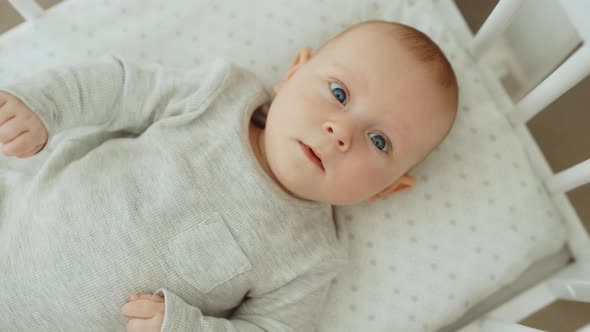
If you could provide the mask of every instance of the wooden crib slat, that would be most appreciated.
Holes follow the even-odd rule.
[[[588,183],[590,183],[590,159],[573,166],[554,175],[546,181],[546,185],[547,189],[551,192],[566,192],[572,189],[579,187]]]
[[[524,125],[529,120],[560,96],[590,74],[590,47],[586,45],[581,47],[569,58],[548,77],[542,82],[518,103],[513,111],[508,114],[509,119],[514,126]]]
[[[22,17],[28,21],[36,18],[44,14],[44,10],[36,1],[32,0],[8,0],[9,2]]]
[[[471,53],[475,56],[480,55],[486,48],[490,46],[493,41],[508,27],[514,17],[514,15],[523,3],[523,0],[500,0],[474,37],[471,47]]]

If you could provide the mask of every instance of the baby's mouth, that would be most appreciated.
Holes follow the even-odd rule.
[[[303,150],[307,157],[323,171],[325,171],[322,160],[321,159],[315,152],[313,148],[311,148],[302,142],[298,141]]]

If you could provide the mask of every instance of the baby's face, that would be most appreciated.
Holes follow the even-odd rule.
[[[277,94],[270,107],[263,136],[265,158],[273,174],[283,187],[293,195],[302,199],[325,202],[334,205],[348,205],[366,200],[385,189],[401,177],[433,148],[452,123],[449,113],[439,111],[445,107],[454,107],[442,90],[419,62],[411,57],[404,48],[376,28],[365,27],[346,34],[311,57],[307,49],[300,51],[292,69],[284,80],[275,87]],[[321,165],[309,153],[308,146],[314,149],[321,159]]]

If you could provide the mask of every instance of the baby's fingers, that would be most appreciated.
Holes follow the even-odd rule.
[[[34,155],[38,152],[43,148],[45,144],[43,143],[42,143],[35,146],[31,149],[28,151],[24,152],[20,154],[14,155],[18,158],[26,158],[30,157]]]
[[[151,300],[157,302],[164,303],[164,298],[161,297],[161,296],[153,294],[145,294],[142,293],[138,294],[134,294],[130,296],[130,300],[137,300],[142,299]]]
[[[2,151],[4,155],[9,156],[16,156],[31,150],[36,145],[34,141],[34,137],[27,129],[25,131],[19,134],[13,139],[5,143],[2,147]]]
[[[154,317],[156,314],[163,313],[163,308],[164,304],[156,302],[149,300],[137,300],[125,304],[122,308],[121,312],[124,316],[138,318],[143,318],[145,319]]]
[[[23,133],[29,130],[28,126],[18,117],[12,117],[7,119],[4,123],[0,124],[0,143],[7,144]]]

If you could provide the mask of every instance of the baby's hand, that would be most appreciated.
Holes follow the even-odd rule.
[[[127,317],[132,318],[128,321],[127,328],[127,332],[132,332],[136,331],[141,332],[157,332],[161,331],[164,319],[165,311],[165,302],[162,296],[146,294],[139,294],[130,296],[130,302],[126,303],[122,308],[122,314]]]
[[[45,145],[48,139],[48,134],[47,129],[37,115],[25,105],[16,97],[6,92],[0,91],[0,141],[3,145],[2,152],[5,156],[15,156],[19,158],[27,158],[39,152]]]

